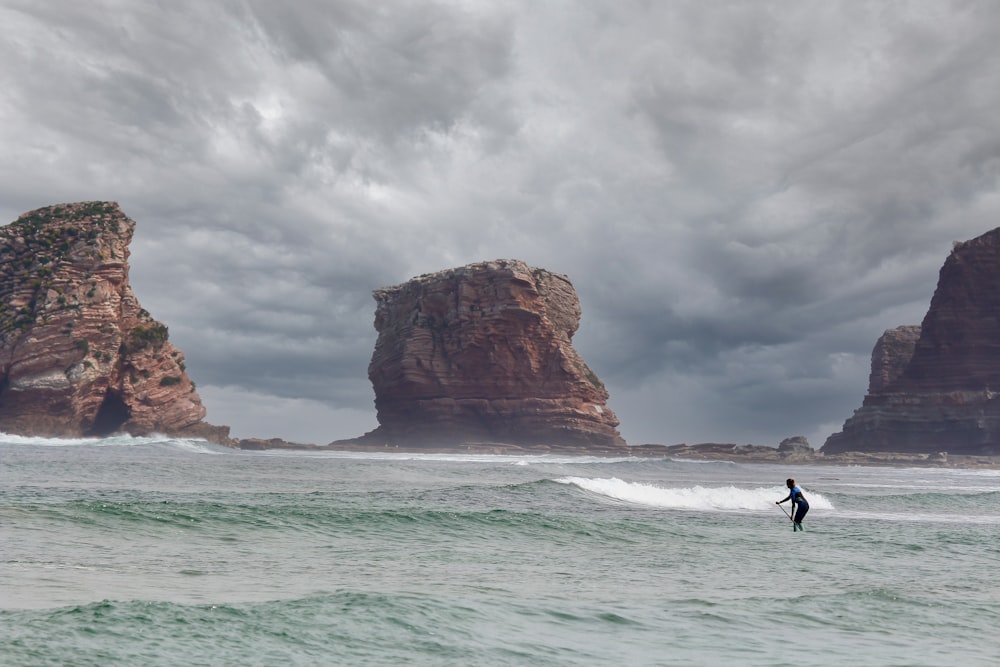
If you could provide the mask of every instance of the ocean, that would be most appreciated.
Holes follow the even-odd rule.
[[[769,665],[999,665],[1000,656],[1000,470],[787,466],[631,458],[230,450],[200,441],[153,438],[50,440],[0,435],[0,662],[4,665]],[[785,497],[785,477],[796,477],[812,507],[798,533],[774,501]]]

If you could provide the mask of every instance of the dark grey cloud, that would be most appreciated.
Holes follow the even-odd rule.
[[[253,0],[220,3],[36,2],[8,0],[0,8],[0,209],[6,221],[31,208],[61,201],[114,198],[138,223],[132,254],[132,282],[143,305],[169,326],[215,422],[232,424],[237,434],[318,441],[355,435],[376,425],[366,368],[374,342],[372,290],[430,271],[496,257],[515,257],[571,276],[585,310],[575,345],[608,385],[626,438],[633,442],[727,441],[769,444],[801,432],[818,444],[857,408],[866,387],[869,350],[884,329],[921,320],[952,241],[978,236],[1000,222],[1000,88],[1000,9],[983,2],[829,3],[819,6],[795,2],[555,3],[400,2],[386,6],[358,1],[275,3]]]

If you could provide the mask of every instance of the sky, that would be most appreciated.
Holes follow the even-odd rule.
[[[573,345],[606,385],[629,444],[722,442],[769,445],[802,434],[817,448],[859,407],[866,391],[872,346],[885,329],[921,322],[952,244],[1000,227],[1000,8],[993,0],[881,2],[561,0],[408,2],[316,1],[0,0],[0,225],[42,205],[112,199],[137,223],[130,262],[132,286],[144,308],[168,326],[214,424],[229,424],[235,437],[277,437],[316,444],[359,435],[377,426],[367,367],[375,342],[373,290],[419,275],[484,260],[512,257],[571,278],[584,311]]]

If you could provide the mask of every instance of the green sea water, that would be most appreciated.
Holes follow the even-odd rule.
[[[1000,665],[1000,475],[995,471],[784,466],[682,462],[667,459],[234,451],[197,441],[123,438],[69,441],[0,437],[0,665]],[[773,502],[784,497],[786,476],[795,476],[812,505],[801,533]]]

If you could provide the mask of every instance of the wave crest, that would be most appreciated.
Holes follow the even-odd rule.
[[[768,509],[779,499],[787,495],[787,489],[780,487],[739,488],[734,486],[665,488],[648,483],[630,482],[617,478],[596,478],[565,477],[552,480],[558,483],[573,485],[588,492],[619,501],[652,507],[697,510],[713,509],[723,511],[756,510]],[[823,496],[803,489],[812,509],[833,509],[832,503]]]
[[[148,436],[115,435],[106,437],[54,438],[15,435],[0,432],[0,445],[46,447],[119,447],[148,446],[169,447],[196,453],[211,454],[218,454],[217,447],[202,439],[190,439],[174,438],[164,435],[155,433]]]

